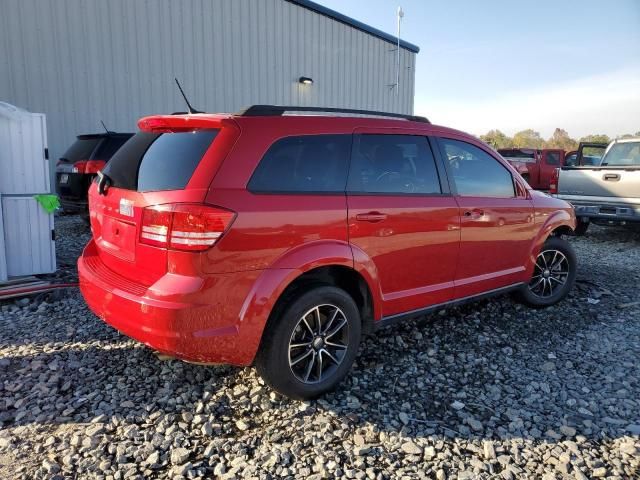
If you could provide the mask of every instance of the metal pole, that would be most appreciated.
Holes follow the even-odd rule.
[[[403,9],[399,6],[397,10],[397,67],[396,90],[396,94],[399,95],[400,79],[400,44],[401,24],[401,20],[404,15]]]

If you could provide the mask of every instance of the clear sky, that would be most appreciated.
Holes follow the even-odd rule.
[[[640,131],[640,0],[446,0],[315,0],[323,5],[391,34],[396,34],[395,8],[400,4],[405,12],[401,38],[421,47],[417,57],[415,113],[428,116],[433,122],[480,134],[496,127],[509,135],[526,128],[533,128],[547,138],[556,127],[565,128],[573,138],[592,133],[604,133],[612,136]]]

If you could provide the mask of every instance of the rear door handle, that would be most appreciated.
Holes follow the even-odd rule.
[[[617,181],[621,178],[619,174],[605,174],[603,178],[604,178],[605,181]]]
[[[358,214],[356,216],[356,220],[360,221],[373,222],[379,222],[385,220],[387,217],[387,215],[383,213],[377,212],[370,212],[366,213]]]

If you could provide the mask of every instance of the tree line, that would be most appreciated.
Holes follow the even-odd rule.
[[[545,140],[538,132],[532,129],[528,129],[518,132],[512,137],[511,137],[496,129],[491,130],[485,134],[480,136],[481,140],[497,149],[504,148],[533,148],[537,149],[550,148],[555,148],[562,149],[566,151],[577,150],[579,142],[587,142],[608,143],[613,139],[604,134],[593,134],[582,137],[577,140],[570,137],[566,130],[557,127],[550,138]],[[623,138],[640,137],[640,130],[634,134],[627,134],[615,138]]]

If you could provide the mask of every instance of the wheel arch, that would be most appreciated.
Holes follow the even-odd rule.
[[[557,210],[548,216],[540,228],[532,243],[526,267],[527,277],[532,274],[536,258],[547,239],[553,236],[569,235],[573,235],[575,227],[575,217],[565,210]]]
[[[247,296],[239,314],[238,323],[239,328],[250,331],[247,336],[247,347],[253,349],[254,355],[259,350],[266,327],[274,320],[295,294],[302,289],[318,285],[331,285],[345,290],[355,301],[361,314],[363,334],[373,331],[374,322],[381,317],[381,296],[379,288],[371,272],[372,264],[354,263],[354,252],[347,242],[332,241],[328,242],[320,241],[299,246],[287,252],[261,273]]]
[[[372,332],[374,320],[374,301],[372,293],[367,282],[363,276],[353,268],[343,265],[330,264],[313,268],[301,273],[289,282],[277,299],[266,323],[273,320],[288,304],[293,299],[302,291],[318,286],[334,286],[347,292],[357,305],[361,317],[363,333]]]

